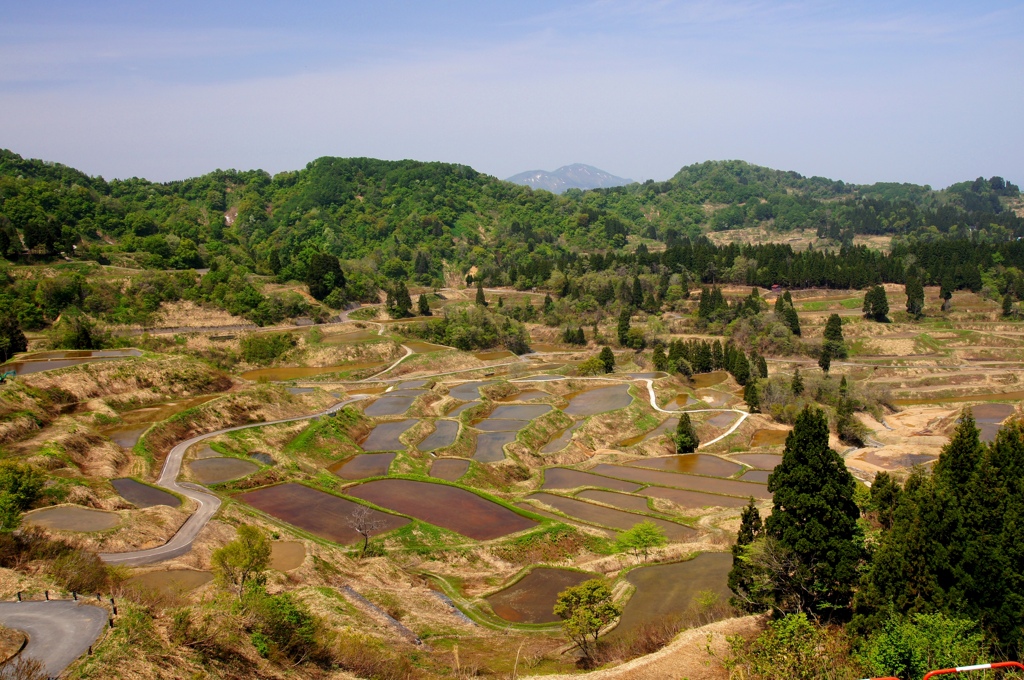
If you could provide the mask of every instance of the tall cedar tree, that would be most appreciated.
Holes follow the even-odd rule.
[[[306,282],[309,288],[310,295],[316,299],[322,301],[335,289],[345,287],[346,281],[337,257],[328,253],[314,253],[307,268]]]
[[[830,353],[831,358],[845,359],[848,354],[842,329],[842,321],[838,314],[833,313],[829,317],[826,324],[823,335],[823,349],[827,349]]]
[[[5,362],[18,352],[23,352],[27,350],[27,340],[21,328],[16,315],[12,310],[1,310],[0,315],[0,363]]]
[[[795,369],[791,384],[791,390],[794,396],[801,396],[803,392],[804,388],[802,377],[801,378],[799,367]]]
[[[427,298],[425,294],[420,294],[418,301],[418,312],[420,316],[431,316],[432,314]]]
[[[752,496],[747,505],[741,512],[741,523],[736,542],[732,548],[733,561],[731,570],[728,576],[728,585],[730,589],[737,597],[731,599],[732,605],[743,610],[753,603],[752,590],[751,586],[755,576],[755,568],[749,562],[746,555],[747,547],[763,534],[763,523],[759,512]],[[760,610],[764,607],[754,606],[753,610]]]
[[[615,357],[613,352],[609,347],[605,346],[602,349],[598,357],[603,364],[605,373],[610,373],[614,370],[615,362]]]
[[[617,338],[620,346],[625,347],[629,345],[629,333],[631,326],[631,311],[629,307],[625,307],[620,313],[617,326]]]
[[[857,524],[859,510],[854,500],[855,483],[841,456],[828,446],[829,432],[827,419],[822,411],[808,407],[798,415],[793,429],[788,436],[782,460],[769,477],[768,490],[773,493],[773,511],[765,523],[765,533],[776,541],[794,557],[795,569],[787,576],[791,581],[791,591],[798,594],[800,610],[828,617],[849,607],[858,564],[862,556],[862,538]]]
[[[916,276],[912,276],[907,279],[905,286],[905,292],[907,296],[906,311],[911,315],[915,317],[920,317],[923,311],[924,305],[924,287],[920,280]]]
[[[685,412],[680,414],[674,439],[676,444],[677,453],[682,454],[693,453],[699,447],[699,439],[692,424],[689,414]]]
[[[886,291],[881,285],[876,285],[865,294],[862,310],[865,317],[880,322],[884,322],[888,321],[889,306]]]
[[[476,291],[475,303],[478,305],[485,306],[487,305],[485,294],[483,288],[483,283],[482,279],[477,279],[476,282],[477,286]]]

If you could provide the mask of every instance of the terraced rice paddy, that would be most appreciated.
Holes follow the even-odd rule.
[[[1011,416],[1016,411],[1011,404],[994,403],[975,405],[971,408],[972,414],[980,431],[981,440],[989,443],[993,442],[1002,422]]]
[[[729,377],[727,371],[713,371],[707,373],[695,374],[690,379],[690,383],[694,389],[699,389],[708,388],[723,382]]]
[[[628,463],[627,465],[671,472],[720,477],[729,477],[741,470],[742,466],[715,456],[704,454],[682,454],[652,458],[648,458]]]
[[[484,463],[491,463],[500,461],[505,458],[503,447],[508,444],[516,440],[517,432],[485,432],[477,436],[476,447],[473,460]]]
[[[568,489],[589,486],[628,492],[634,492],[642,487],[641,485],[618,479],[606,477],[566,468],[559,468],[549,468],[544,471],[544,482],[541,489]]]
[[[625,578],[635,587],[635,591],[625,606],[618,625],[608,634],[608,639],[620,639],[634,632],[643,625],[656,621],[660,618],[677,616],[686,612],[694,605],[700,593],[707,591],[717,594],[719,602],[726,603],[731,594],[727,585],[727,577],[732,565],[731,553],[704,553],[689,561],[634,569]]]
[[[470,464],[469,460],[450,458],[436,459],[432,464],[430,469],[429,476],[448,481],[455,481],[462,477],[468,470]]]
[[[235,498],[265,513],[317,536],[342,544],[349,544],[362,540],[362,536],[348,525],[354,511],[362,506],[352,501],[342,498],[295,483],[285,483],[239,494]],[[379,523],[379,527],[372,531],[370,535],[378,535],[405,525],[411,521],[406,518],[371,509],[370,520]]]
[[[102,433],[121,448],[128,449],[133,448],[140,438],[151,425],[147,424],[146,425],[114,428],[102,430]]]
[[[402,344],[410,349],[415,353],[422,354],[439,351],[444,351],[453,349],[454,348],[421,341],[405,341]]]
[[[21,357],[19,360],[3,364],[0,368],[0,373],[12,370],[18,375],[23,375],[73,366],[91,362],[141,356],[143,352],[133,349],[127,350],[83,350],[40,352]]]
[[[195,589],[213,580],[213,574],[209,572],[186,569],[172,569],[166,570],[153,571],[131,577],[125,582],[130,588],[159,593],[165,595],[172,595],[184,593]]]
[[[469,382],[458,385],[450,389],[449,394],[453,398],[466,401],[478,400],[481,396],[479,388],[489,385],[494,384],[494,381],[476,381],[474,382]]]
[[[673,434],[678,424],[678,417],[670,417],[652,430],[644,434],[638,435],[622,441],[618,444],[623,447],[629,447],[654,438],[663,434]]]
[[[667,499],[684,508],[723,507],[741,507],[747,504],[748,499],[675,488],[656,487],[652,486],[636,493],[650,497]]]
[[[603,464],[594,467],[592,471],[597,474],[615,477],[640,483],[679,488],[710,493],[732,495],[744,498],[751,496],[760,499],[771,499],[766,486],[733,480],[658,471],[643,468]]]
[[[271,543],[270,567],[279,571],[286,572],[297,568],[302,565],[305,559],[306,553],[305,547],[303,543],[296,541],[275,541]]]
[[[364,414],[371,417],[398,415],[404,414],[419,395],[386,393],[364,409]],[[417,392],[425,393],[425,390]]]
[[[212,457],[190,461],[188,465],[196,479],[202,484],[215,484],[235,480],[256,472],[260,468],[257,464],[247,461],[230,457]]]
[[[111,484],[120,496],[138,508],[145,508],[163,505],[174,507],[179,507],[181,502],[175,495],[129,478],[111,479]]]
[[[753,448],[784,445],[790,430],[759,429],[754,432],[751,439],[750,446]]]
[[[749,470],[738,478],[743,481],[761,483],[767,483],[768,479],[771,474],[771,471],[765,470]]]
[[[665,535],[672,541],[686,541],[696,536],[697,532],[691,528],[663,520],[596,505],[574,499],[541,492],[530,495],[527,499],[537,501],[554,508],[567,515],[585,522],[620,530],[626,530],[643,521],[648,520],[656,524],[665,531]]]
[[[585,390],[568,395],[569,405],[563,410],[566,414],[576,416],[588,416],[624,408],[632,402],[632,396],[628,393],[629,385],[616,385],[612,386],[596,388]]]
[[[480,361],[491,361],[510,358],[515,356],[515,354],[506,350],[502,350],[498,351],[473,352],[473,356]]]
[[[454,417],[471,408],[478,406],[482,402],[476,401],[472,401],[462,404],[453,409],[445,415],[450,417]]]
[[[551,397],[552,395],[541,390],[525,390],[520,393],[499,398],[495,401],[506,403],[504,402],[524,402],[547,398]]]
[[[476,429],[485,432],[516,432],[528,426],[530,422],[529,420],[512,420],[488,418],[476,422],[471,425]]]
[[[101,531],[115,528],[120,522],[120,516],[116,513],[92,509],[74,505],[65,505],[46,508],[28,513],[23,517],[26,523],[54,530],[84,532]]]
[[[399,437],[418,422],[414,419],[405,419],[405,420],[381,423],[375,427],[360,445],[366,451],[394,451],[403,450],[407,447],[400,441]]]
[[[618,508],[619,509],[632,512],[650,512],[648,498],[601,490],[591,489],[577,493],[576,497],[583,500],[595,501]]]
[[[731,458],[744,464],[758,469],[767,470],[772,470],[782,462],[782,455],[751,453],[747,454],[733,454]]]
[[[245,380],[256,381],[264,380],[271,381],[287,381],[334,373],[348,372],[367,369],[382,368],[387,365],[382,362],[355,362],[323,367],[306,367],[302,366],[256,369],[242,373],[240,377]]]
[[[538,567],[509,587],[485,598],[494,613],[502,619],[516,623],[549,623],[561,620],[552,612],[560,592],[597,576],[596,574],[556,568]]]
[[[430,451],[449,446],[456,440],[460,426],[457,421],[443,420],[439,420],[435,422],[435,430],[420,442],[416,447],[422,451]]]
[[[555,453],[564,449],[571,442],[574,431],[583,425],[584,421],[578,421],[558,434],[558,436],[554,438],[540,449],[540,453],[546,454],[549,453]]]
[[[926,454],[912,454],[908,453],[896,455],[883,456],[873,451],[869,451],[864,453],[861,457],[864,461],[887,470],[896,470],[910,468],[919,465],[924,465],[935,461],[937,457]]]
[[[710,425],[717,428],[724,429],[729,427],[739,418],[739,414],[729,412],[721,413],[710,418],[706,422]]]
[[[396,455],[395,453],[379,453],[377,454],[358,454],[338,463],[329,466],[328,470],[342,479],[356,480],[379,476],[385,476]]]
[[[509,404],[505,405],[501,405],[494,409],[489,416],[489,419],[501,419],[524,420],[528,421],[541,416],[551,411],[552,407],[546,404]]]
[[[348,495],[371,502],[378,506],[398,512],[455,532],[476,540],[489,540],[531,528],[536,525],[534,521],[464,489],[448,485],[399,479],[386,479],[361,484],[347,490]]]

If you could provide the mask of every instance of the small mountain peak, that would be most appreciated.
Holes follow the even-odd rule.
[[[561,167],[554,171],[532,170],[509,177],[506,181],[539,189],[543,189],[556,193],[561,193],[571,188],[585,189],[604,188],[621,186],[633,183],[633,180],[618,177],[595,167],[580,163],[575,163]]]

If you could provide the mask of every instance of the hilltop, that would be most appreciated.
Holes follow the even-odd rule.
[[[632,184],[633,180],[621,178],[589,165],[576,163],[569,165],[563,166],[554,171],[534,170],[520,173],[506,179],[509,182],[538,189],[543,189],[559,194],[569,189],[586,189],[607,188]]]

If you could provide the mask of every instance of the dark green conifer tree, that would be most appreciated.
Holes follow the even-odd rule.
[[[615,357],[613,351],[608,346],[604,346],[598,356],[604,365],[605,374],[613,372],[615,365]]]
[[[791,391],[796,396],[800,396],[803,394],[804,388],[802,377],[801,378],[799,367],[795,368],[793,377],[791,383]]]
[[[680,414],[674,439],[675,439],[677,453],[682,454],[693,453],[699,447],[699,439],[692,424],[689,414],[686,411]]]

